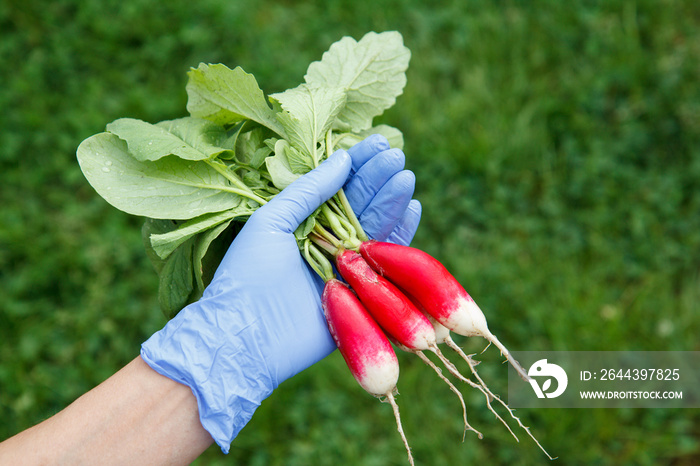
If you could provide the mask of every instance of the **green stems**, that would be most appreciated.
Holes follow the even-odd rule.
[[[334,278],[335,276],[332,266],[330,262],[317,247],[313,244],[308,237],[304,242],[302,251],[306,260],[318,275],[326,282]]]
[[[349,221],[353,226],[360,241],[364,242],[369,240],[367,234],[365,233],[348,200],[342,187],[337,194],[338,199]]]
[[[206,163],[222,175],[236,187],[228,191],[230,191],[255,201],[262,205],[266,204],[268,201],[259,196],[254,192],[235,174],[223,163],[217,160],[206,160]]]
[[[336,246],[335,246],[318,235],[313,231],[308,238],[323,250],[332,256],[336,256],[341,248]]]
[[[307,261],[317,274],[326,282],[335,276],[329,258],[333,258],[341,251],[345,249],[359,250],[361,243],[369,239],[362,227],[351,206],[342,187],[335,195],[320,207],[314,218],[314,226],[305,238],[301,239],[299,243],[302,253]],[[326,157],[330,156],[333,150],[333,140],[332,129],[326,133],[325,140]]]
[[[361,242],[358,238],[357,232],[352,223],[342,215],[340,215],[333,210],[330,203],[326,203],[321,206],[321,211],[319,216],[321,221],[331,228],[332,231],[341,242],[343,247],[347,249],[358,249],[361,243]]]

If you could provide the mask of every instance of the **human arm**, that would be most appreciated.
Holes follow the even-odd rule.
[[[153,371],[141,358],[137,357],[108,379],[76,400],[62,411],[42,422],[0,443],[0,464],[189,464],[214,441],[203,428],[199,420],[196,400],[189,388]]]

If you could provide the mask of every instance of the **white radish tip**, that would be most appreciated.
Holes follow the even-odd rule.
[[[459,304],[459,312],[455,312],[454,315],[459,317],[454,324],[460,329],[452,328],[456,333],[468,336],[481,336],[496,346],[507,359],[523,380],[530,382],[531,378],[518,362],[512,356],[508,350],[488,328],[485,316],[474,300],[462,298]],[[487,346],[484,351],[489,347]]]
[[[363,366],[364,370],[363,374],[356,374],[355,377],[359,384],[369,393],[381,396],[386,392],[395,389],[399,376],[399,365],[395,358],[394,353],[378,353],[373,355],[374,359],[366,362]]]
[[[483,336],[489,332],[485,316],[476,303],[470,298],[460,296],[456,300],[455,307],[448,312],[445,320],[441,319],[441,323],[446,327],[456,333],[465,336]]]

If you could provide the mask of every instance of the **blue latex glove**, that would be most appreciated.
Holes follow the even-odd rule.
[[[404,158],[400,151],[388,150],[387,140],[374,135],[347,151],[338,151],[316,169],[300,178],[251,216],[230,247],[201,299],[185,308],[161,330],[142,345],[141,356],[157,372],[190,387],[197,398],[201,423],[226,454],[231,442],[250,419],[258,406],[280,383],[330,354],[336,347],[327,329],[321,306],[322,281],[306,263],[299,252],[293,232],[303,220],[345,184],[346,194],[370,237],[408,244],[415,232],[420,216],[420,204],[411,200],[414,184],[413,174],[403,170]]]

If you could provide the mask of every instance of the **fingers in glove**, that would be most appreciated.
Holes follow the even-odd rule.
[[[403,215],[399,220],[393,231],[388,236],[385,241],[397,244],[405,245],[409,245],[413,238],[417,230],[418,225],[420,221],[422,211],[422,207],[419,201],[415,199],[410,201]]]
[[[297,179],[252,216],[251,220],[259,221],[263,218],[273,227],[281,231],[292,232],[310,215],[322,204],[336,193],[343,185],[349,174],[351,166],[351,158],[345,150],[338,150],[315,169]]]
[[[380,190],[393,176],[402,170],[405,164],[405,157],[402,151],[398,149],[389,149],[378,154],[367,161],[347,183],[344,188],[348,200],[356,215],[360,216]]]
[[[383,242],[392,232],[403,216],[411,200],[414,191],[415,181],[415,175],[410,171],[404,170],[391,177],[377,193],[368,206],[358,218],[369,237]]]
[[[389,149],[390,147],[388,140],[384,137],[378,134],[376,134],[368,137],[362,141],[347,150],[352,159],[352,167],[351,172],[354,173],[358,171],[366,162],[379,153]]]

